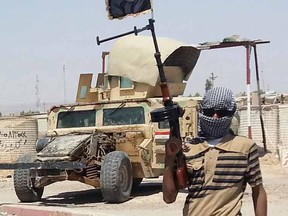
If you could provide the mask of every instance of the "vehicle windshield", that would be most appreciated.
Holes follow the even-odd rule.
[[[65,128],[84,127],[88,127],[95,126],[96,118],[96,110],[86,110],[84,111],[70,111],[60,112],[58,115],[57,128]]]
[[[142,107],[125,107],[123,108],[118,108],[104,109],[103,112],[103,124],[104,126],[115,125],[123,125],[140,124],[144,124],[145,122],[144,108]]]

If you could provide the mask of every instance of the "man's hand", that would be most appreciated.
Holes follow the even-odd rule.
[[[173,170],[173,168],[175,164],[176,157],[179,151],[181,151],[182,147],[182,143],[180,139],[174,137],[170,137],[166,142],[165,147],[166,158],[165,156],[165,168],[163,178],[163,182],[162,186],[163,192],[163,200],[167,203],[173,203],[176,199],[179,190],[176,182],[175,181],[175,176]]]

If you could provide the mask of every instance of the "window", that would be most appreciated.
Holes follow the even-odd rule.
[[[122,89],[129,88],[133,88],[133,81],[128,78],[124,77],[120,77],[120,88]]]
[[[57,127],[58,128],[65,128],[84,127],[88,127],[95,126],[96,114],[96,110],[87,110],[83,111],[71,111],[61,112],[58,114]]]
[[[143,107],[126,107],[122,108],[120,105],[118,108],[106,109],[103,110],[103,124],[104,126],[115,125],[123,125],[140,124],[144,124],[145,122],[144,109]]]
[[[85,99],[87,94],[88,87],[86,86],[82,86],[81,88],[80,95],[80,99]]]

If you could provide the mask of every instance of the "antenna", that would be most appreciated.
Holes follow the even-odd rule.
[[[63,81],[64,95],[64,103],[66,103],[66,84],[65,75],[65,71],[66,69],[64,64],[63,66]]]
[[[46,112],[46,104],[47,103],[43,102],[43,111]]]
[[[39,86],[38,88],[39,83],[38,74],[36,76],[36,84],[35,88],[36,102],[36,110],[39,111],[40,102],[39,95]]]

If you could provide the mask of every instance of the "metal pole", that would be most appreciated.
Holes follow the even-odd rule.
[[[251,85],[250,72],[250,57],[251,47],[252,46],[248,45],[246,47],[246,74],[247,92],[247,118],[248,134],[248,138],[252,139],[251,119],[251,98],[250,96],[251,92],[250,83]]]
[[[263,141],[264,151],[267,152],[266,140],[264,124],[262,111],[261,100],[260,85],[259,76],[258,61],[257,54],[256,45],[253,46],[254,50],[254,56],[255,62],[256,76],[257,86],[258,96],[259,110],[259,114],[261,126],[262,134]]]

